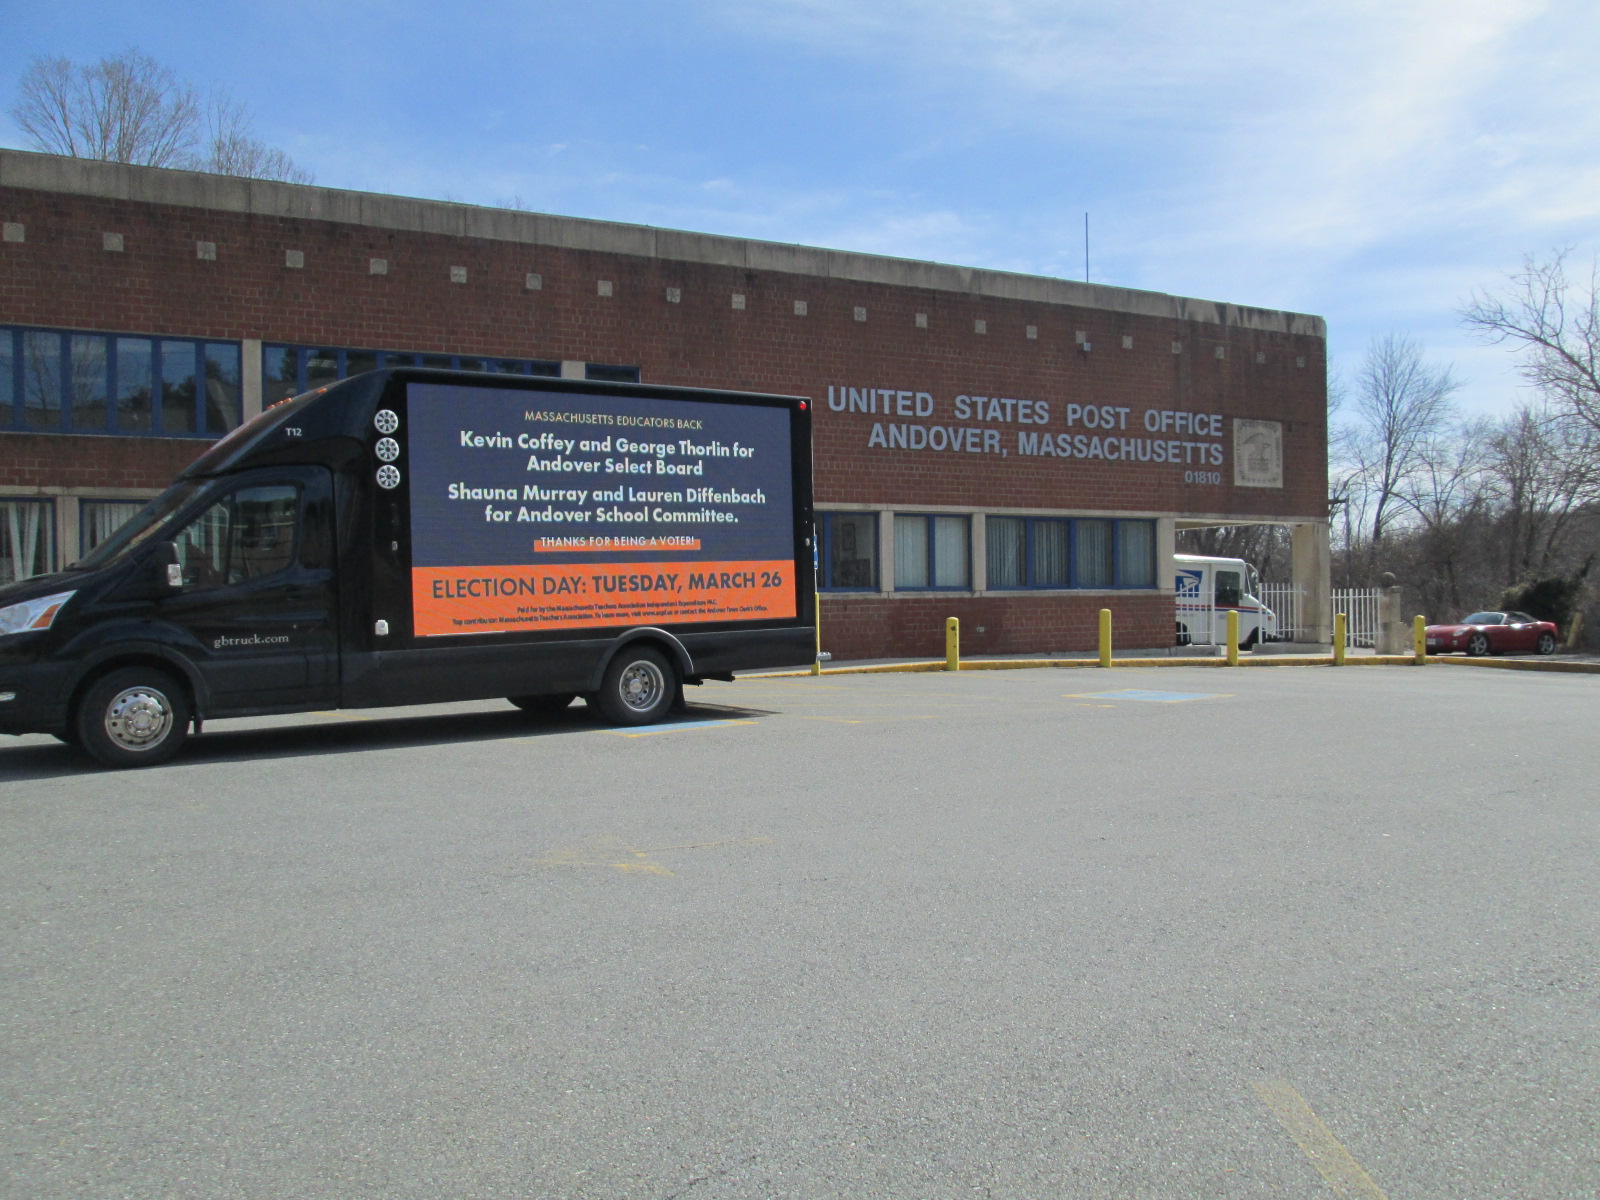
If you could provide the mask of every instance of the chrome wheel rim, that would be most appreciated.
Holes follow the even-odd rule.
[[[108,738],[120,748],[135,752],[145,751],[160,745],[173,729],[174,713],[170,700],[158,689],[146,686],[124,689],[112,699],[105,712],[104,727]]]
[[[665,690],[665,679],[661,670],[652,662],[641,660],[630,664],[621,674],[619,682],[620,698],[627,707],[636,712],[647,712],[656,706]]]

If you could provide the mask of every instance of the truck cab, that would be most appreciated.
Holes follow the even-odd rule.
[[[1278,636],[1278,616],[1260,600],[1262,588],[1257,570],[1243,559],[1179,554],[1173,556],[1173,582],[1176,606],[1176,640],[1179,645],[1221,645],[1227,642],[1227,612],[1239,613],[1239,643],[1245,649]]]

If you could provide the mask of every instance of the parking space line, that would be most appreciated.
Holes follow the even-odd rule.
[[[1344,1200],[1388,1200],[1386,1193],[1378,1186],[1321,1120],[1292,1085],[1281,1079],[1253,1083],[1254,1090],[1281,1123],[1337,1196]]]

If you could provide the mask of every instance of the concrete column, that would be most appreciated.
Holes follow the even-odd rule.
[[[241,405],[242,423],[250,421],[262,411],[263,404],[262,355],[262,340],[246,338],[241,341]]]
[[[986,514],[978,513],[971,516],[971,532],[970,536],[971,552],[970,579],[973,591],[981,594],[987,591]]]
[[[56,569],[70,565],[83,556],[80,547],[80,535],[81,527],[79,501],[76,495],[59,495],[54,498],[54,511],[56,530]]]
[[[586,365],[585,361],[563,360],[560,367],[560,378],[570,380],[584,380],[586,376]]]
[[[1159,518],[1157,522],[1155,551],[1157,570],[1156,587],[1170,592],[1175,590],[1175,566],[1172,559],[1176,553],[1176,521],[1171,518]]]
[[[892,511],[879,511],[879,545],[880,591],[885,594],[894,591],[894,550],[895,546],[894,523],[894,515]]]
[[[1376,640],[1375,652],[1382,655],[1398,655],[1410,652],[1412,640],[1411,624],[1402,614],[1402,587],[1391,585],[1380,587],[1378,599],[1378,632]]]
[[[1302,619],[1308,631],[1309,640],[1318,643],[1330,643],[1332,638],[1331,611],[1331,569],[1329,527],[1326,522],[1316,522],[1292,525],[1292,582],[1301,591],[1304,615]]]

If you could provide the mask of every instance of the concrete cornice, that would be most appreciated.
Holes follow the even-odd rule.
[[[0,150],[0,186],[47,192],[253,215],[278,217],[642,257],[1086,308],[1320,338],[1327,337],[1322,317],[1067,280],[874,255],[464,204],[114,163],[13,150]]]

